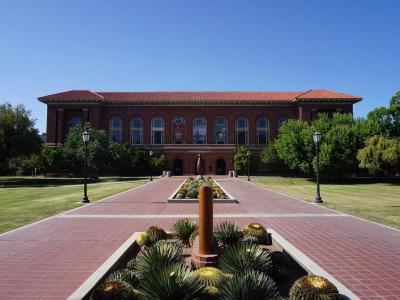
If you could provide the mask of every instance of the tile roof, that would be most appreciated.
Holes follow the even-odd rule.
[[[143,102],[199,102],[205,101],[228,102],[233,102],[237,101],[244,102],[299,102],[311,100],[344,100],[354,102],[360,101],[362,98],[352,95],[324,90],[311,90],[304,92],[205,92],[115,92],[94,92],[87,90],[72,90],[65,92],[39,97],[38,100],[45,103],[52,102],[76,102],[92,101],[99,102],[126,102],[130,103]]]

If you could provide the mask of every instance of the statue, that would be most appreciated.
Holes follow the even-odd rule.
[[[198,154],[198,160],[197,158],[196,168],[198,176],[198,178],[199,178],[203,179],[203,175],[204,169],[200,154]]]

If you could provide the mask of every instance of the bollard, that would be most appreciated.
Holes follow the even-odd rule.
[[[213,192],[209,184],[203,184],[199,190],[199,254],[206,255],[213,254]]]

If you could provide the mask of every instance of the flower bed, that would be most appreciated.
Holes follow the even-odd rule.
[[[108,275],[105,280],[99,283],[92,292],[90,298],[94,300],[99,299],[237,299],[280,299],[288,297],[292,299],[339,299],[339,294],[335,286],[324,278],[317,276],[302,276],[306,273],[298,267],[284,252],[276,251],[269,245],[264,245],[268,238],[268,233],[261,224],[250,224],[242,230],[236,224],[227,222],[222,223],[215,228],[214,237],[218,243],[220,254],[218,265],[214,267],[205,267],[195,270],[190,263],[190,247],[198,232],[197,226],[192,220],[178,220],[171,229],[172,236],[168,237],[163,229],[153,226],[137,237],[136,242],[140,247],[140,253],[131,255],[125,267]]]

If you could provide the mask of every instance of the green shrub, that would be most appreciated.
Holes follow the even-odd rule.
[[[177,237],[178,239],[182,241],[183,245],[187,247],[190,246],[189,240],[192,233],[196,231],[198,227],[196,223],[191,220],[187,219],[180,219],[172,226],[171,230],[173,235]]]
[[[213,286],[218,287],[226,278],[225,274],[220,270],[216,268],[212,267],[203,267],[194,271],[194,272],[201,280],[206,286]]]
[[[150,246],[157,242],[158,241],[167,239],[167,235],[165,231],[161,228],[157,226],[152,226],[148,228],[145,233],[147,234],[146,245],[146,246]]]
[[[107,280],[111,281],[114,280],[118,280],[123,281],[131,285],[132,287],[137,288],[139,284],[139,279],[135,272],[131,270],[127,269],[121,269],[123,270],[119,270],[112,273],[107,277]]]
[[[243,230],[244,235],[247,236],[252,236],[256,238],[260,244],[264,244],[268,242],[268,235],[267,231],[264,226],[258,223],[250,223],[250,224],[246,226]]]
[[[177,299],[184,300],[199,299],[205,296],[206,290],[204,285],[198,277],[192,272],[191,272],[189,267],[179,264],[170,264],[159,269],[155,272],[150,272],[143,280],[140,285],[140,292],[141,290],[143,300],[152,300],[156,299],[161,300],[168,300]]]
[[[323,277],[313,275],[304,276],[297,280],[294,284],[290,290],[289,295],[289,300],[296,300],[300,299],[311,300],[323,299],[324,300],[336,300],[340,299],[340,295],[336,287],[329,281]]]
[[[219,260],[218,265],[221,271],[225,273],[229,273],[234,274],[246,272],[251,270],[255,270],[269,274],[268,273],[272,271],[272,262],[267,251],[263,249],[259,246],[255,244],[237,244],[232,246],[225,249],[222,254]]]
[[[119,280],[106,280],[101,284],[97,287],[95,289],[91,294],[90,299],[93,300],[119,300],[130,299],[128,300],[138,299],[138,295],[137,291],[135,291],[131,285],[123,281]]]
[[[198,192],[199,194],[198,188],[194,187],[189,187],[191,188],[188,188],[186,196],[189,198],[197,198],[198,196]]]
[[[143,278],[152,271],[154,271],[173,263],[179,263],[183,262],[183,255],[182,257],[183,250],[181,245],[176,243],[175,243],[162,240],[149,247],[143,250],[137,255],[135,264],[134,265],[134,270],[138,273],[139,278]]]
[[[244,235],[242,232],[236,224],[231,222],[225,222],[221,223],[216,227],[214,231],[214,235],[218,242],[221,246],[225,247],[238,243],[240,238]]]
[[[235,275],[223,285],[219,288],[220,299],[225,300],[249,300],[272,299],[280,299],[276,286],[273,280],[268,276],[263,273],[256,271],[252,270],[240,275],[238,274]]]

